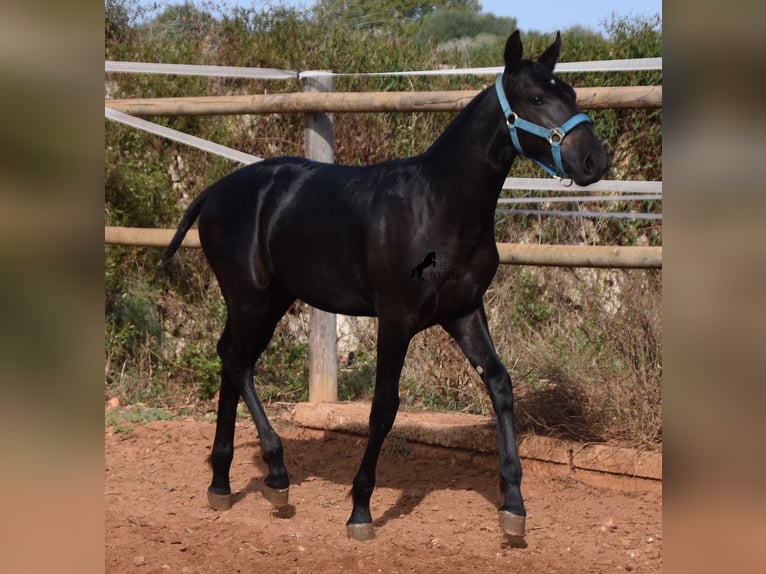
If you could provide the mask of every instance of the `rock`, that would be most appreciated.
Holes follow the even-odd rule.
[[[601,532],[614,531],[618,528],[617,527],[612,517],[609,517],[605,519],[600,528]]]

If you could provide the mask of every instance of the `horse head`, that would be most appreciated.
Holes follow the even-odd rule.
[[[573,179],[578,185],[587,185],[599,180],[604,176],[609,166],[608,153],[593,132],[589,118],[578,109],[574,88],[552,73],[560,55],[561,37],[558,32],[555,41],[534,61],[522,58],[523,48],[519,32],[515,31],[507,40],[504,57],[505,61],[505,70],[497,79],[496,88],[501,107],[507,122],[512,142],[518,153],[539,163],[551,174]]]

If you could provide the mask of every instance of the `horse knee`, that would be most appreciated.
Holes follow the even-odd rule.
[[[484,380],[494,407],[496,412],[512,411],[514,403],[511,379],[506,369],[501,365],[487,368],[484,374]]]

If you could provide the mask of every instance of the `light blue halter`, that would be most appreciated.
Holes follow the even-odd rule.
[[[536,162],[548,173],[553,177],[563,177],[567,176],[562,164],[560,146],[565,136],[575,127],[584,122],[591,122],[590,118],[584,113],[577,113],[557,128],[545,128],[539,125],[519,117],[516,113],[512,111],[502,85],[502,73],[497,78],[495,84],[497,94],[510,134],[514,147],[519,154]],[[518,137],[517,128],[547,140],[551,146],[551,151],[554,162],[553,167],[535,158],[529,158],[523,150]]]

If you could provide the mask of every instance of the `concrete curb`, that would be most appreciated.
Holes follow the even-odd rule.
[[[528,435],[521,438],[519,442],[520,457],[569,466],[570,468],[658,480],[662,480],[662,452],[637,451],[632,449],[598,444],[576,443],[543,436]],[[430,445],[493,453],[497,453],[497,433],[494,419],[490,417],[451,412],[411,411],[400,409],[391,436]],[[297,403],[292,412],[292,422],[299,426],[315,429],[367,435],[370,402],[346,402],[342,403]]]

